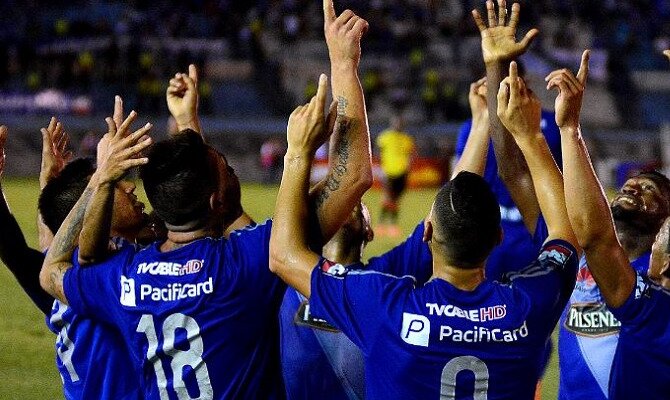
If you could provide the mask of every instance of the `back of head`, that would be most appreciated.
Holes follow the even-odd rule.
[[[38,206],[44,222],[54,234],[59,228],[84,191],[95,169],[94,161],[90,158],[79,158],[67,164],[58,176],[50,180],[41,193],[38,202]]]
[[[448,263],[453,266],[466,269],[479,267],[487,258],[492,250],[498,243],[500,236],[500,211],[497,199],[484,179],[478,175],[465,171],[460,173],[453,179],[441,188],[436,197],[432,213],[433,235],[433,241],[442,247]]]
[[[209,206],[210,196],[215,192],[217,185],[216,174],[213,170],[207,148],[199,134],[191,130],[185,130],[179,134],[159,142],[154,143],[148,150],[147,154],[149,162],[140,169],[140,176],[143,181],[146,194],[156,213],[166,224],[170,230],[189,230],[204,225],[209,212]]]

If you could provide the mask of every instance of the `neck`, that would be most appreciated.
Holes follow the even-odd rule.
[[[163,252],[174,250],[187,245],[196,240],[206,237],[212,237],[216,236],[214,229],[207,227],[187,232],[182,232],[168,231],[167,240],[160,246],[160,250]]]
[[[642,233],[634,226],[622,221],[615,221],[615,225],[617,236],[630,261],[632,261],[638,258],[647,252],[650,251],[655,238],[655,233],[650,233],[648,234]]]
[[[253,219],[248,215],[244,212],[231,223],[225,227],[223,235],[226,238],[228,238],[231,232],[248,226],[254,223]]]
[[[337,240],[334,239],[330,241],[322,248],[322,255],[328,259],[344,265],[349,265],[360,261],[361,257],[361,245],[351,245],[345,240]]]
[[[440,262],[434,258],[433,265],[433,278],[443,279],[462,291],[473,291],[485,280],[484,267],[483,263],[479,268],[467,269],[460,268]]]

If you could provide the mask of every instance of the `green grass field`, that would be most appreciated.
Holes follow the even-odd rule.
[[[29,300],[6,268],[0,268],[0,379],[0,399],[62,399],[61,382],[55,366],[54,343],[55,337],[46,327],[43,316]],[[36,224],[36,209],[38,189],[37,179],[5,179],[2,186],[6,197],[30,245],[36,247],[37,243]],[[434,196],[435,190],[418,190],[407,193],[402,201],[400,222],[405,237],[428,212]],[[243,201],[246,211],[259,222],[271,216],[278,187],[272,187],[257,185],[243,185]],[[558,370],[556,358],[554,353],[543,386],[543,399],[556,399]],[[402,239],[392,239],[377,237],[367,248],[366,257],[380,254],[398,244]],[[376,191],[371,191],[363,198],[370,208],[374,220],[378,212],[380,193]],[[139,189],[138,196],[145,197]]]

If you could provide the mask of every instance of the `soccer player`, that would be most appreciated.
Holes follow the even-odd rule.
[[[491,186],[500,204],[502,226],[505,234],[501,245],[496,248],[488,259],[486,268],[487,278],[500,279],[505,273],[518,270],[525,267],[534,260],[543,241],[536,242],[533,238],[537,229],[537,224],[542,222],[528,167],[518,147],[509,133],[496,114],[496,96],[500,82],[509,63],[525,53],[538,33],[537,29],[531,29],[521,41],[516,42],[516,29],[520,14],[520,7],[518,3],[513,4],[511,15],[508,22],[506,1],[498,1],[498,10],[496,14],[494,1],[486,1],[488,24],[484,22],[478,11],[473,10],[473,16],[481,34],[482,53],[486,69],[487,89],[487,98],[485,103],[489,111],[491,141],[487,153],[484,177]],[[542,127],[552,133],[546,136],[551,149],[558,149],[560,144],[558,132],[547,127]],[[457,155],[461,152],[468,135],[460,134],[457,146]],[[542,122],[546,125],[546,115],[542,114]],[[560,163],[560,151],[554,151],[557,156]],[[544,231],[542,226],[539,231]]]
[[[498,164],[495,154],[494,148],[487,130],[486,135],[486,142],[482,144],[485,156],[483,161],[484,169],[481,174],[491,187],[499,202],[501,213],[501,223],[504,233],[504,238],[500,245],[496,247],[487,261],[486,271],[488,276],[493,279],[499,279],[504,273],[525,267],[534,259],[541,244],[535,242],[532,238],[535,230],[529,230],[524,223],[521,213],[515,204],[505,184],[498,176]],[[554,113],[543,109],[542,114],[541,127],[554,158],[559,166],[561,165],[560,138],[558,128],[555,124]],[[473,135],[477,135],[477,129],[475,111],[473,111],[472,118],[462,125],[457,138],[456,153],[458,160],[467,155],[465,151],[469,138]],[[483,104],[486,108],[486,93],[484,93]],[[487,113],[486,127],[489,126]],[[503,157],[504,162],[508,159]]]
[[[318,394],[321,399],[363,399],[365,394],[363,362],[360,350],[342,333],[327,322],[313,316],[307,299],[292,288],[288,288],[284,297],[280,311],[280,325],[282,370],[288,399],[295,400],[312,398]],[[354,210],[350,217],[330,241],[323,246],[322,253],[330,259],[347,264],[359,263],[365,246],[373,239],[369,210],[361,203]]]
[[[426,223],[426,230],[433,256],[434,278],[422,288],[416,289],[412,277],[397,277],[371,271],[359,272],[319,257],[308,248],[306,235],[308,182],[312,156],[320,144],[321,130],[312,108],[297,108],[291,116],[287,133],[289,146],[285,158],[285,169],[277,201],[270,248],[272,270],[309,299],[311,312],[336,326],[361,348],[365,357],[367,397],[373,399],[438,398],[461,398],[465,397],[531,399],[534,395],[543,350],[566,302],[574,282],[578,256],[565,208],[562,179],[558,167],[543,176],[537,175],[535,166],[543,159],[551,159],[550,153],[539,128],[539,102],[530,96],[512,68],[508,101],[501,93],[502,113],[527,159],[550,236],[535,262],[503,284],[487,280],[484,276],[485,259],[500,240],[500,216],[497,201],[485,181],[476,174],[462,172],[439,191]]]
[[[654,171],[642,173],[627,180],[610,204],[611,211],[607,213],[599,212],[591,218],[593,231],[602,233],[603,237],[581,237],[580,242],[586,250],[586,257],[581,260],[575,288],[562,318],[559,336],[559,360],[560,374],[559,399],[607,399],[615,350],[623,333],[618,315],[609,307],[610,303],[591,266],[593,260],[599,261],[606,256],[608,266],[612,265],[613,246],[610,242],[608,221],[613,217],[614,231],[627,260],[637,273],[644,274],[648,268],[654,238],[664,221],[670,214],[670,181],[663,175]],[[580,142],[579,115],[586,77],[588,52],[583,58],[581,68],[576,78],[567,70],[554,71],[547,77],[548,87],[560,89],[557,99],[557,121],[561,134],[564,157],[568,157],[566,143],[576,135]],[[596,212],[595,206],[586,204],[600,200],[601,190],[597,184],[578,186],[571,180],[570,188],[565,194],[574,196],[569,207],[574,217],[576,207]],[[559,115],[559,101],[566,102],[565,97],[579,99],[568,104],[572,107],[569,117]],[[596,258],[595,253],[603,251],[602,256]],[[585,191],[577,191],[576,187],[583,187]],[[595,250],[596,244],[604,250]],[[625,285],[622,290],[629,289]]]
[[[380,165],[385,177],[383,198],[378,229],[380,234],[395,237],[399,236],[401,232],[397,223],[399,210],[399,201],[406,187],[407,181],[411,166],[412,157],[415,151],[414,139],[404,131],[404,124],[401,116],[395,116],[392,120],[390,128],[382,132],[375,140],[380,153]]]
[[[668,384],[670,380],[670,320],[666,311],[670,308],[670,286],[668,276],[670,218],[667,218],[670,193],[666,181],[659,179],[660,175],[642,175],[627,182],[622,193],[615,198],[613,205],[609,205],[591,164],[589,155],[581,134],[579,117],[588,71],[588,51],[584,51],[581,68],[576,77],[568,70],[553,71],[548,77],[548,87],[558,89],[557,103],[562,102],[561,136],[564,158],[565,192],[569,218],[579,242],[584,248],[590,279],[596,283],[600,302],[605,301],[609,318],[595,320],[589,328],[592,332],[617,326],[618,336],[610,376],[609,389],[597,387],[597,395],[591,398],[628,399],[668,399]],[[654,229],[658,231],[653,242],[647,272],[626,248],[627,240],[621,238],[621,224],[631,224],[637,220],[639,246],[647,246]],[[576,306],[572,305],[567,324]],[[612,326],[611,318],[616,318],[617,324]],[[628,214],[627,219],[621,220],[621,214]],[[590,383],[582,378],[580,384]],[[584,269],[580,267],[580,275],[584,275]],[[557,123],[560,114],[557,107]],[[567,381],[575,386],[579,383]]]
[[[127,345],[118,332],[76,312],[63,303],[57,300],[48,314],[47,324],[52,331],[58,335],[56,342],[57,366],[62,377],[64,394],[67,399],[111,398],[128,399],[138,399],[142,397],[138,372],[133,367]],[[89,181],[95,169],[93,161],[88,159],[77,159],[66,165],[60,173],[48,182],[40,196],[39,204],[41,217],[48,231],[57,231]],[[135,187],[133,183],[128,181],[120,181],[113,189],[114,193],[112,201],[113,214],[111,226],[105,233],[107,238],[114,236],[113,245],[119,246],[134,242],[144,224],[143,206],[133,193]],[[117,112],[120,99],[116,99],[115,110]],[[127,126],[135,117],[132,113]],[[102,242],[106,245],[111,241],[107,239]],[[82,249],[86,249],[86,241],[84,241]],[[41,234],[42,238],[50,235]],[[34,277],[39,283],[39,276]],[[52,124],[47,130],[51,132]]]

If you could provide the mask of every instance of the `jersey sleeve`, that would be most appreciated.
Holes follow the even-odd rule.
[[[653,322],[654,318],[653,310],[667,310],[670,305],[670,292],[652,283],[645,277],[639,273],[636,273],[636,284],[629,297],[622,305],[616,308],[609,308],[612,313],[619,321],[638,326],[645,324],[647,322]],[[663,305],[658,303],[664,303]]]
[[[574,288],[578,264],[578,251],[569,243],[562,240],[550,240],[543,245],[536,260],[527,267],[517,272],[510,273],[506,276],[512,287],[524,293],[528,296],[533,314],[549,326],[553,322],[553,318],[558,318]]]
[[[69,306],[76,313],[112,324],[119,319],[122,305],[129,305],[129,301],[135,302],[134,283],[131,278],[126,278],[123,273],[125,266],[131,262],[137,250],[132,246],[125,246],[101,263],[92,264],[82,267],[77,263],[78,248],[73,257],[73,267],[66,271],[63,284],[65,295]]]
[[[428,244],[423,241],[424,229],[424,225],[422,221],[417,226],[412,233],[405,241],[388,252],[380,256],[371,258],[368,262],[366,268],[375,271],[397,276],[411,275],[416,278],[417,284],[422,285],[426,283],[432,275],[432,256]]]
[[[388,315],[392,315],[402,309],[405,298],[414,286],[414,278],[409,276],[397,277],[374,271],[350,269],[322,258],[312,273],[311,284],[310,309],[314,316],[327,320],[349,337],[364,353],[374,345],[375,340],[379,337],[378,332]]]
[[[232,232],[226,245],[224,264],[231,261],[233,265],[225,266],[228,272],[236,274],[234,281],[240,285],[247,288],[253,293],[259,293],[276,298],[284,293],[286,286],[278,277],[269,270],[269,244],[272,225],[272,220],[267,220],[266,222]]]

